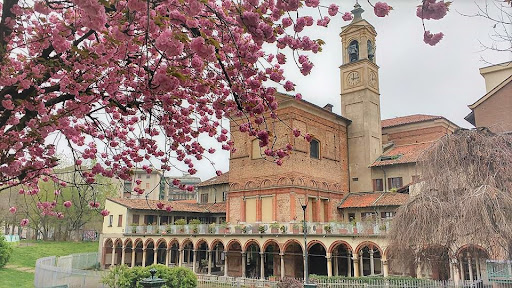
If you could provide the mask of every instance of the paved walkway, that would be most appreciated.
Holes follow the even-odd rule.
[[[34,268],[18,266],[16,265],[8,264],[4,266],[4,268],[11,269],[23,272],[34,273],[35,273],[35,269]]]

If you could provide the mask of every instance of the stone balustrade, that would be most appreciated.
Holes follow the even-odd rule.
[[[130,225],[125,228],[124,234],[163,235],[191,235],[195,234],[204,235],[208,234],[217,235],[266,234],[272,235],[291,234],[303,234],[303,222],[277,223],[273,223],[227,224],[198,224],[176,225]],[[343,223],[335,222],[307,222],[307,235],[385,235],[389,229],[389,221]]]

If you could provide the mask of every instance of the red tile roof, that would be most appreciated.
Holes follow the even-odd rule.
[[[365,193],[349,193],[347,197],[341,203],[338,208],[344,209],[345,208],[364,208],[368,207],[391,206],[399,206],[404,204],[407,202],[409,195],[400,193],[392,192],[369,192]]]
[[[421,122],[434,120],[438,119],[442,119],[445,117],[432,115],[418,114],[414,114],[416,115],[411,115],[393,118],[389,119],[385,119],[381,121],[382,128],[386,128],[409,124]]]
[[[417,162],[422,153],[428,149],[432,146],[434,142],[427,142],[423,143],[417,143],[405,145],[396,146],[392,148],[385,152],[382,156],[386,156],[393,157],[393,159],[387,160],[378,160],[382,158],[380,158],[373,163],[371,167],[409,163],[413,163]]]
[[[224,184],[229,183],[229,170],[228,172],[224,173],[219,176],[214,177],[204,181],[196,185],[196,187],[200,187],[213,185]]]
[[[166,206],[171,206],[173,212],[180,212],[203,213],[218,213],[216,214],[226,213],[226,203],[209,203],[203,204],[195,203],[191,203],[187,201],[163,201],[155,200],[137,199],[115,198],[108,198],[108,200],[126,207],[130,209],[145,210],[159,210],[156,203],[162,203]]]

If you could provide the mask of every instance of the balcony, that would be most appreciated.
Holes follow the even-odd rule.
[[[231,224],[198,224],[176,225],[140,225],[136,226],[132,225],[126,227],[124,234],[129,235],[231,235],[257,234],[280,235],[303,235],[302,222],[291,222],[289,223],[262,223],[240,224],[235,225]],[[374,222],[340,223],[336,222],[308,222],[307,229],[307,235],[337,235],[385,235],[389,229],[390,225],[390,220]]]

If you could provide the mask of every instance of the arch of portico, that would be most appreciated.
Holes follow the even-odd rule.
[[[382,261],[383,250],[375,243],[371,241],[364,241],[357,246],[354,252],[358,257],[358,261],[359,266],[355,270],[355,276],[368,276],[379,275],[384,274],[384,269]],[[356,264],[353,265],[356,266]]]
[[[192,269],[196,263],[195,272],[199,273],[237,277],[247,277],[266,278],[273,276],[278,278],[289,277],[299,278],[303,277],[304,267],[304,244],[300,236],[289,236],[268,238],[264,235],[250,234],[233,238],[227,238],[210,237],[206,234],[202,237],[181,237],[177,235],[162,235],[157,238],[134,239],[129,237],[124,238],[108,237],[103,242],[103,267],[108,267],[113,259],[116,266],[122,263],[131,266],[144,266],[156,263],[172,266],[186,266]],[[380,246],[367,238],[347,238],[346,241],[335,237],[321,237],[313,235],[309,235],[307,247],[309,263],[308,268],[309,273],[331,276],[353,276],[372,275],[370,262],[372,258],[370,254],[373,253],[373,275],[383,274],[382,255],[384,255]],[[112,259],[112,250],[115,255]],[[364,272],[361,275],[357,270]]]
[[[122,261],[121,263],[130,267],[132,266],[132,255],[134,255],[134,251],[133,242],[131,238],[126,238],[123,245],[123,250]]]
[[[152,265],[155,261],[155,255],[157,250],[156,249],[154,239],[150,238],[145,241],[144,245],[143,256],[143,262],[142,260],[143,267]]]
[[[353,250],[349,243],[342,240],[338,240],[331,244],[328,250],[328,254],[330,254],[332,269],[332,276],[341,276],[352,277],[354,276],[352,266],[353,268],[353,263],[352,256]]]
[[[165,239],[159,238],[161,239],[158,239],[156,246],[154,258],[154,263],[157,264],[164,264],[168,263],[167,242]]]
[[[193,266],[193,270],[195,273],[199,273],[204,274],[208,271],[206,269],[208,265],[204,265],[205,260],[209,262],[208,256],[209,258],[210,250],[207,241],[204,239],[199,239],[196,243],[193,257],[194,259]]]
[[[168,242],[169,256],[169,260],[168,265],[171,266],[179,266],[180,246],[178,239],[174,238]]]
[[[210,247],[211,259],[209,263],[208,270],[208,275],[214,274],[218,275],[222,275],[226,276],[226,270],[227,272],[226,263],[227,263],[225,255],[225,247],[223,242],[219,239],[214,239],[211,243]]]
[[[313,240],[308,243],[308,247],[307,249],[309,257],[308,258],[308,274],[312,274],[328,276],[328,271],[330,267],[328,267],[327,254],[327,250],[325,246],[322,242],[317,240]]]
[[[103,268],[107,268],[111,266],[113,262],[112,259],[114,257],[112,257],[114,249],[114,244],[112,239],[108,238],[107,238],[102,246],[103,251],[102,254],[103,257],[102,258]]]
[[[459,268],[459,274],[460,280],[465,280],[474,281],[483,279],[483,275],[486,269],[486,260],[489,259],[489,255],[486,249],[481,246],[472,244],[466,244],[461,247],[456,251],[455,256],[457,260]]]

